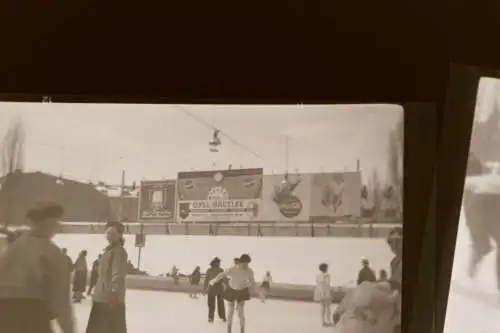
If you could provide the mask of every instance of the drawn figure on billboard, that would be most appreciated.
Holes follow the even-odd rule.
[[[171,181],[148,181],[141,183],[141,187],[139,207],[140,215],[140,220],[173,220],[175,211],[175,182]]]
[[[152,191],[151,200],[153,210],[160,210],[164,208],[164,191],[160,191],[156,190],[157,191]]]
[[[284,179],[280,184],[275,186],[275,190],[273,200],[279,207],[280,211],[282,215],[288,218],[292,218],[298,216],[302,209],[302,202],[298,197],[294,195],[294,192],[297,187],[302,181],[299,174],[295,181],[291,181],[288,173],[285,173]]]
[[[343,174],[333,174],[332,181],[328,183],[324,186],[323,193],[322,202],[323,206],[327,207],[332,210],[333,213],[336,214],[340,211],[343,203],[343,197],[344,191],[345,179]]]

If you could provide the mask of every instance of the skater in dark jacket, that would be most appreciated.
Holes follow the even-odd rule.
[[[73,301],[79,304],[84,297],[83,293],[85,292],[87,283],[88,274],[86,257],[88,251],[84,250],[79,253],[77,260],[76,260],[74,265],[73,288]]]
[[[377,280],[375,272],[370,268],[370,264],[368,260],[364,259],[362,261],[362,268],[358,274],[357,285],[359,285],[363,282],[367,281],[371,282],[375,282]]]
[[[213,324],[215,311],[216,306],[219,318],[225,322],[226,320],[225,305],[223,297],[224,289],[224,281],[220,281],[209,287],[209,281],[213,279],[223,272],[223,270],[220,266],[220,259],[216,257],[211,261],[210,266],[211,266],[206,272],[204,284],[204,289],[207,294],[208,310],[208,321]]]
[[[197,266],[190,276],[190,284],[193,286],[198,287],[201,280],[201,273],[200,268],[201,267]],[[191,298],[198,299],[198,290],[194,290],[193,293],[192,293],[189,295]]]
[[[91,293],[92,295],[92,291],[96,284],[97,283],[98,275],[99,260],[100,260],[102,256],[103,255],[99,254],[98,258],[93,262],[90,276],[90,280],[89,287],[87,293],[90,297]]]

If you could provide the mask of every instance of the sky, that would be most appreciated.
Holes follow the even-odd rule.
[[[21,103],[0,103],[0,141],[13,121],[21,117],[26,134],[25,155],[26,160],[25,171],[41,171],[80,181],[103,181],[109,184],[120,184],[122,168],[126,170],[126,184],[143,180],[175,179],[179,171],[225,169],[231,164],[235,168],[264,168],[265,173],[282,173],[287,169],[291,172],[330,172],[356,169],[356,159],[360,160],[364,181],[376,168],[383,179],[387,173],[389,134],[403,117],[402,107],[395,105],[263,106],[104,104]],[[218,153],[209,152],[208,142],[212,136],[212,129],[209,124],[221,130],[220,138],[222,142]],[[288,140],[288,164],[286,149]]]

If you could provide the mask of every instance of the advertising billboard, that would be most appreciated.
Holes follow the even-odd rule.
[[[259,221],[274,222],[287,222],[309,221],[310,213],[310,205],[312,174],[305,175],[293,174],[285,175],[265,175],[263,179],[262,206],[259,217]]]
[[[164,221],[173,222],[175,219],[176,197],[175,199],[176,191],[175,192],[176,182],[172,180],[163,180],[161,181],[145,181],[141,182],[139,205],[139,220],[150,221]]]
[[[182,172],[178,173],[177,194],[177,211],[179,222],[233,222],[258,220],[261,205],[263,169],[239,169],[237,170],[205,171]]]
[[[333,220],[344,217],[359,217],[361,208],[361,192],[362,186],[361,173],[357,172],[337,172],[335,173],[314,174],[312,178],[311,197],[311,211],[310,216],[311,220]]]

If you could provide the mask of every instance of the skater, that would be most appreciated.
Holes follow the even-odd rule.
[[[126,322],[126,309],[125,304],[126,286],[125,281],[128,256],[124,246],[124,237],[123,239],[124,228],[122,224],[118,222],[108,222],[107,225],[106,235],[109,245],[105,248],[99,263],[98,278],[93,295],[93,303],[87,326],[86,333],[127,333]]]
[[[362,263],[362,267],[358,275],[357,284],[358,285],[359,285],[363,282],[367,281],[374,282],[376,281],[376,276],[374,271],[370,268],[370,264],[368,260],[363,258]]]
[[[325,327],[330,325],[331,313],[332,294],[330,276],[328,272],[328,266],[325,262],[319,265],[319,273],[316,278],[316,287],[314,293],[314,301],[319,302],[321,306],[321,317],[322,325]]]
[[[84,293],[86,289],[88,273],[86,257],[87,257],[87,252],[88,251],[84,250],[79,253],[77,260],[76,260],[74,265],[73,288],[73,303],[80,303],[84,297],[83,293]]]
[[[174,265],[171,270],[171,275],[173,279],[174,284],[179,284],[179,269]]]
[[[63,248],[62,251],[65,256],[67,263],[68,266],[70,270],[70,272],[73,272],[74,268],[74,266],[73,262],[71,258],[67,253],[67,249],[65,248]]]
[[[199,265],[198,267],[197,265],[195,269],[190,276],[190,284],[195,288],[194,292],[189,294],[189,297],[196,299],[198,299],[198,291],[197,289],[199,285],[201,278],[201,273]]]
[[[207,295],[208,311],[208,320],[210,324],[214,322],[215,307],[217,306],[217,310],[219,318],[224,322],[226,322],[226,317],[224,300],[223,296],[224,290],[224,283],[222,280],[215,283],[211,286],[209,286],[209,282],[223,272],[222,268],[220,266],[220,259],[216,257],[210,263],[210,268],[206,272],[205,276],[204,289]]]
[[[215,278],[210,281],[208,285],[212,286],[216,283],[227,277],[229,279],[226,291],[225,292],[224,297],[228,302],[229,311],[227,321],[227,332],[232,333],[232,324],[235,308],[236,308],[238,314],[240,325],[240,333],[245,333],[245,302],[251,299],[251,290],[256,290],[256,285],[253,271],[249,266],[251,259],[248,254],[243,254],[239,259],[238,265],[231,268],[226,271],[221,273]]]
[[[103,255],[99,254],[97,259],[93,262],[90,276],[90,280],[89,287],[87,293],[88,297],[89,296],[92,294],[92,290],[93,290],[97,282],[98,276],[98,270],[99,262],[102,256]]]
[[[382,269],[379,272],[379,277],[378,281],[383,282],[387,282],[389,281],[388,276],[388,274],[386,270]]]
[[[55,319],[63,333],[75,333],[72,306],[70,300],[70,273],[66,258],[62,251],[52,241],[63,213],[62,207],[54,202],[39,203],[33,208],[28,211],[27,216],[31,223],[31,229],[7,248],[5,252],[0,258],[0,324],[1,330],[10,333],[52,333],[51,320]]]
[[[265,303],[265,301],[270,291],[272,281],[272,277],[270,271],[267,271],[260,286],[262,292],[261,295],[261,302]]]

